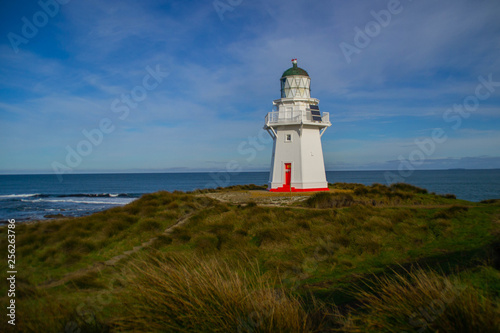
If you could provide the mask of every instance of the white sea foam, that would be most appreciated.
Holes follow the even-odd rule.
[[[126,198],[124,198],[118,201],[115,199],[107,201],[97,200],[89,200],[88,198],[80,200],[70,199],[49,199],[45,198],[43,199],[37,199],[33,200],[25,199],[21,199],[21,201],[26,202],[36,202],[65,203],[88,204],[95,204],[118,205],[123,205],[127,204],[131,202],[136,199]]]
[[[0,195],[0,198],[23,198],[36,196],[41,194],[11,194],[9,195]]]

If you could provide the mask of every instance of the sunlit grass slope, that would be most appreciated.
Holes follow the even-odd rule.
[[[493,200],[478,204],[456,199],[452,195],[440,196],[407,184],[365,186],[339,183],[331,185],[330,193],[318,193],[284,207],[253,203],[233,204],[206,197],[206,191],[149,194],[126,206],[80,218],[17,225],[18,277],[18,330],[52,332],[79,329],[83,332],[121,331],[266,332],[306,332],[319,331],[372,332],[417,331],[423,327],[440,332],[496,332],[500,315],[498,304],[500,289],[500,202]],[[109,266],[101,264],[154,238],[153,243]],[[258,185],[216,190],[227,191],[263,190]],[[6,229],[2,228],[1,248],[6,249]],[[184,222],[167,233],[163,232],[180,221]],[[5,295],[5,284],[0,291]]]

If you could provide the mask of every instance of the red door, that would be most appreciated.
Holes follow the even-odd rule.
[[[291,184],[291,163],[285,163],[285,182],[284,187],[288,187],[289,188]]]

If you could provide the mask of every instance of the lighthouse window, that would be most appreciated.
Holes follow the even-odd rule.
[[[292,135],[290,134],[286,134],[285,137],[285,142],[291,142],[292,138]]]

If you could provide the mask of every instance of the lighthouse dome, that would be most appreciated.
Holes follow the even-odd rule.
[[[308,72],[303,69],[297,66],[297,59],[293,59],[295,60],[292,60],[293,66],[285,71],[282,76],[282,77],[293,76],[305,76],[309,77]]]
[[[285,71],[282,76],[280,80],[281,86],[281,98],[310,98],[310,82],[311,80],[307,72],[303,69],[297,66],[297,59],[292,59],[293,66]]]

